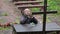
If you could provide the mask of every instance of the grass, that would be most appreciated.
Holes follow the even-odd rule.
[[[10,28],[11,27],[7,27],[3,28],[5,27],[0,27],[0,30],[9,30]]]
[[[60,14],[60,4],[59,6],[60,0],[48,0],[49,7],[46,9],[51,10],[57,10],[59,12],[55,15],[59,16]]]
[[[0,23],[2,23],[7,22],[3,19],[0,19]]]

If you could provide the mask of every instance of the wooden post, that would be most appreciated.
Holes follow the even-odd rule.
[[[44,0],[44,10],[43,21],[43,34],[47,34],[46,33],[45,31],[47,30],[45,30],[46,28],[46,17],[47,5],[47,0]]]

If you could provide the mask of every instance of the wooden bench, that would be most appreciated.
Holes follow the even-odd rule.
[[[15,24],[13,26],[13,32],[15,32],[17,34],[26,34],[24,33],[29,34],[41,34],[42,33],[42,29],[43,27],[41,26],[44,26],[40,23],[37,24],[37,25],[33,27],[28,24],[27,25]],[[60,26],[53,22],[54,23],[47,23],[46,26],[46,33],[49,32],[56,32],[58,34],[57,32],[59,32],[60,30]]]

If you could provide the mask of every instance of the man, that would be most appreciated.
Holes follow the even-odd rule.
[[[20,24],[28,24],[32,23],[37,24],[38,22],[36,18],[35,17],[34,18],[30,9],[27,8],[21,12],[24,14],[22,15],[20,20]]]

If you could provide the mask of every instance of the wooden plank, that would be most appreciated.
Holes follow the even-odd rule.
[[[26,4],[37,3],[42,3],[44,1],[17,1],[19,2],[14,2],[14,4]]]
[[[13,0],[13,2],[24,1],[37,1],[35,0]],[[45,1],[43,0],[36,0],[39,1]]]
[[[17,5],[18,8],[36,8],[45,7],[43,5]]]
[[[42,32],[42,28],[43,24],[39,23],[35,26],[33,28],[31,25],[27,24],[23,25],[19,24],[14,24],[13,26],[16,32]],[[56,32],[54,31],[60,31],[60,26],[53,22],[54,23],[47,23],[46,26],[46,32],[52,31]]]
[[[58,12],[56,11],[52,10],[54,11],[48,11],[45,13],[50,14],[54,14]],[[32,12],[33,15],[42,14],[44,14],[44,12],[39,12],[41,11],[37,12]]]

